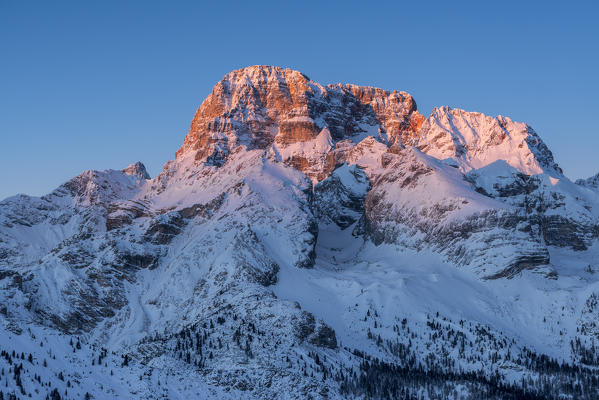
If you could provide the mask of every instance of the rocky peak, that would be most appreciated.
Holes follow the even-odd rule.
[[[125,174],[135,176],[141,179],[151,179],[151,178],[146,169],[144,165],[144,164],[139,161],[137,162],[132,164],[121,171],[125,173]]]
[[[592,176],[586,179],[579,179],[574,182],[578,185],[596,189],[599,188],[599,173],[597,174]]]
[[[330,90],[339,91],[349,98],[353,98],[366,109],[373,112],[376,119],[375,125],[380,124],[382,131],[386,134],[389,144],[408,144],[413,140],[415,132],[417,132],[424,121],[425,117],[417,111],[417,106],[415,101],[411,95],[402,91],[389,91],[373,87],[359,86],[351,84],[334,84],[327,87]]]
[[[404,142],[411,138],[424,119],[417,111],[416,104],[412,97],[404,92],[391,92],[376,88],[339,84],[324,86],[309,79],[306,75],[294,70],[265,66],[254,66],[230,72],[218,83],[197,111],[183,145],[176,155],[178,159],[191,155],[199,162],[219,166],[225,162],[228,155],[236,148],[243,147],[248,150],[275,147],[279,150],[301,143],[313,141],[326,129],[333,143],[348,139],[356,143],[368,136],[374,136],[386,143]],[[282,162],[304,163],[297,159],[298,154],[289,154]]]
[[[211,93],[198,109],[191,124],[191,128],[181,148],[176,154],[177,159],[189,154],[194,154],[195,158],[210,164],[222,165],[227,154],[236,146],[244,146],[248,149],[265,148],[271,144],[279,130],[290,135],[295,131],[298,139],[307,139],[315,136],[317,129],[309,117],[308,103],[312,92],[324,89],[313,83],[304,75],[294,70],[263,66],[253,66],[231,72],[215,85]]]
[[[466,171],[486,166],[497,160],[504,160],[513,167],[522,172],[531,175],[544,172],[561,174],[561,170],[555,162],[551,152],[532,128],[526,124],[513,121],[509,118],[502,116],[492,117],[476,112],[470,112],[445,106],[434,109],[431,115],[423,124],[414,143],[421,151],[440,159],[453,158],[458,164],[462,170]]]
[[[231,72],[215,85],[211,93],[197,110],[183,145],[176,153],[177,160],[190,158],[202,165],[222,166],[232,152],[239,150],[263,150],[272,157],[305,173],[315,182],[325,179],[336,167],[347,161],[344,157],[350,149],[369,137],[390,149],[414,146],[423,152],[440,159],[449,159],[464,172],[482,167],[502,159],[524,174],[562,174],[551,152],[531,127],[502,116],[492,117],[479,113],[444,107],[436,108],[427,119],[418,112],[415,100],[409,93],[348,84],[320,85],[298,71],[270,66],[252,66]]]
[[[131,198],[143,186],[144,180],[150,178],[142,163],[138,162],[121,171],[117,170],[106,170],[102,171],[92,170],[88,170],[69,180],[56,190],[61,193],[54,193],[54,194],[67,193],[75,199],[75,203],[80,206],[84,206],[99,205],[104,208],[108,207],[109,203],[118,199],[125,198]]]

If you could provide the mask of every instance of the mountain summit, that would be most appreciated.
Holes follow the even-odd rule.
[[[229,73],[218,83],[197,111],[183,145],[177,153],[177,158],[192,154],[196,159],[212,165],[221,165],[229,153],[240,146],[247,150],[271,148],[284,154],[282,161],[306,172],[312,160],[305,157],[305,144],[310,143],[318,147],[327,144],[331,146],[343,145],[349,141],[356,143],[369,136],[386,145],[402,147],[413,146],[438,158],[455,158],[463,169],[479,168],[502,158],[521,172],[535,174],[545,171],[560,171],[548,149],[531,127],[502,116],[492,117],[447,107],[436,108],[428,119],[418,112],[415,100],[407,93],[362,86],[337,84],[324,86],[311,80],[305,75],[297,71],[267,66],[252,66]],[[334,164],[318,171],[322,178],[329,175]]]
[[[409,93],[345,84],[321,85],[298,71],[267,66],[254,66],[227,73],[198,108],[181,148],[154,179],[139,161],[122,170],[84,171],[44,197],[15,196],[0,202],[0,366],[11,374],[0,388],[2,395],[36,395],[106,398],[316,398],[492,398],[597,398],[599,389],[595,375],[599,360],[596,350],[599,285],[596,261],[599,232],[599,196],[594,179],[572,183],[564,175],[538,134],[528,124],[447,107],[435,108],[429,117],[422,116]]]

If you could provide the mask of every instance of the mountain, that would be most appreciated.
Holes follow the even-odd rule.
[[[564,176],[547,146],[530,126],[509,119],[440,106],[424,117],[409,93],[351,85],[320,85],[298,71],[266,66],[254,66],[227,73],[197,110],[181,148],[158,176],[151,178],[140,161],[120,171],[85,171],[42,198],[19,195],[0,201],[0,392],[4,398],[212,398],[216,399],[475,398],[487,399],[598,398],[598,276],[599,198],[595,178],[574,183]]]

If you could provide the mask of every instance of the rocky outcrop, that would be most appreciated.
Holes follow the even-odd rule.
[[[373,112],[380,125],[381,132],[387,135],[389,144],[402,145],[406,145],[412,143],[421,126],[425,120],[424,116],[418,112],[416,103],[412,96],[405,92],[392,91],[388,91],[378,88],[360,86],[348,84],[344,85],[338,84],[328,86],[332,89],[337,89],[345,93],[349,92],[364,107],[366,107],[366,113]]]
[[[314,202],[317,209],[317,215],[322,222],[329,223],[334,223],[343,229],[347,228],[356,222],[362,215],[364,211],[364,202],[370,186],[369,181],[364,171],[356,165],[351,166],[344,164],[338,168],[327,178],[317,184],[314,188],[314,192],[315,198]]]
[[[392,243],[415,249],[431,248],[444,255],[454,264],[470,267],[484,278],[490,279],[513,276],[525,269],[547,266],[551,260],[539,229],[532,226],[532,222],[520,210],[503,204],[475,191],[460,171],[413,148],[383,155],[383,159],[386,166],[372,181],[372,188],[366,197],[363,217],[355,230],[355,234],[364,234],[376,243]]]
[[[110,203],[108,207],[105,225],[107,231],[124,227],[130,225],[134,220],[138,218],[151,216],[152,212],[149,208],[149,204],[142,201],[134,200],[132,201],[118,201]]]
[[[185,221],[179,212],[168,213],[159,215],[151,221],[149,226],[144,235],[144,240],[156,244],[165,245],[171,242],[175,236],[179,234],[185,224]]]
[[[519,211],[520,219],[525,222],[530,229],[539,232],[546,245],[561,247],[569,247],[576,250],[586,250],[598,236],[599,228],[599,221],[593,212],[593,197],[586,196],[583,190],[572,184],[562,177],[558,179],[553,177],[542,174],[533,176],[524,174],[503,161],[498,161],[486,167],[468,172],[464,177],[468,182],[472,183],[476,191],[487,196],[516,207]]]
[[[316,320],[313,314],[312,314],[304,310],[296,320],[295,325],[295,335],[302,341],[306,341],[317,346],[333,349],[337,348],[337,341],[335,331],[321,320]]]
[[[588,297],[585,302],[581,311],[580,317],[578,321],[578,328],[583,335],[587,335],[599,339],[599,295],[593,291]]]
[[[550,215],[548,216],[538,216],[539,223],[545,243],[549,245],[561,247],[570,247],[575,250],[586,250],[593,240],[599,236],[599,224],[587,225],[577,220],[558,215]]]

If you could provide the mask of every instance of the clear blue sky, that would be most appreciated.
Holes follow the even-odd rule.
[[[195,110],[222,76],[233,69],[256,64],[268,64],[298,69],[320,83],[354,83],[407,91],[414,95],[421,111],[428,114],[434,106],[447,105],[494,115],[503,114],[532,125],[550,147],[569,178],[585,177],[598,172],[599,120],[599,7],[593,2],[487,1],[331,2],[265,2],[101,1],[0,1],[0,199],[18,192],[43,195],[85,169],[120,169],[137,160],[144,162],[152,175],[157,174],[183,141]]]

